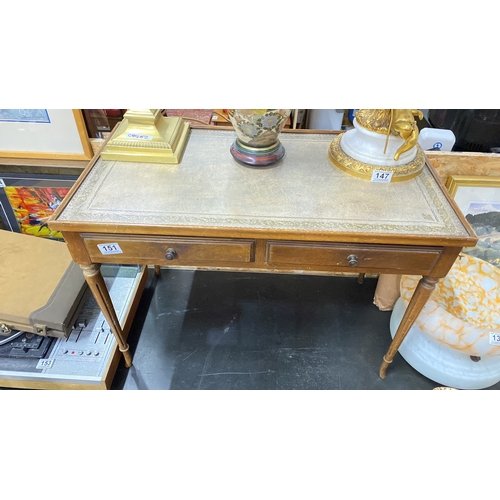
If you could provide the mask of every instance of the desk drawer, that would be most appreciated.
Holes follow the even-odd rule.
[[[269,241],[267,245],[267,262],[272,265],[279,266],[308,266],[312,269],[337,268],[345,268],[377,271],[381,270],[390,271],[410,271],[414,274],[426,274],[432,269],[441,253],[441,248],[385,245],[372,245],[313,243],[304,243]]]
[[[254,240],[243,240],[192,238],[162,237],[146,236],[142,237],[132,236],[117,236],[103,237],[88,235],[84,239],[87,250],[93,261],[98,262],[131,262],[139,264],[178,265],[195,265],[199,263],[211,263],[215,264],[223,262],[232,263],[246,263],[254,261],[255,245]],[[108,245],[108,247],[101,248],[97,245]]]

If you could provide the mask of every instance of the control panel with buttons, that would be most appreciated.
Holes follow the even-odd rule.
[[[19,387],[24,387],[21,381],[36,381],[39,386],[47,381],[47,388],[51,388],[51,384],[81,384],[87,386],[101,386],[108,373],[111,359],[117,350],[117,344],[108,324],[91,293],[87,291],[87,297],[68,338],[51,338],[52,343],[42,359],[12,359],[2,358],[0,365],[0,387],[2,380],[9,380],[11,385],[13,380],[20,380]],[[140,266],[102,265],[101,270],[117,314],[122,325],[138,290],[139,283],[144,282],[143,277],[146,270]],[[33,335],[34,338],[46,338]]]

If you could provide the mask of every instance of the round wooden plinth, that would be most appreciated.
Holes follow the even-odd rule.
[[[256,167],[268,167],[274,165],[282,159],[285,153],[285,150],[283,146],[279,141],[270,147],[264,148],[250,148],[245,146],[237,139],[231,146],[230,151],[235,160],[239,163],[245,166]]]

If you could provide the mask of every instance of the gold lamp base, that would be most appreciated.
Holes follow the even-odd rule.
[[[329,157],[332,163],[340,169],[356,177],[368,180],[371,180],[374,172],[379,171],[388,173],[392,172],[391,182],[405,181],[416,177],[423,169],[425,162],[425,156],[419,145],[416,145],[417,151],[415,158],[411,161],[405,164],[392,166],[381,166],[365,163],[354,158],[344,152],[340,144],[343,134],[339,134],[331,143],[329,149]]]
[[[101,153],[101,159],[108,160],[176,164],[180,163],[187,141],[189,130],[189,123],[178,117],[165,117],[161,116],[160,110],[130,110],[125,113],[124,118],[111,138],[106,145]]]

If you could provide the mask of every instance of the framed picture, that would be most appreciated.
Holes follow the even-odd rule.
[[[61,233],[50,230],[47,224],[47,220],[61,202],[76,180],[78,176],[73,176],[33,174],[12,174],[0,173],[0,230],[7,230],[44,238],[63,240]]]
[[[463,252],[484,260],[500,268],[500,177],[474,176],[450,176],[446,182],[446,186],[460,209],[474,230],[479,239],[475,247],[464,248]]]
[[[81,110],[61,109],[0,109],[0,157],[9,158],[51,159],[70,160],[90,160],[93,156],[93,152]]]

